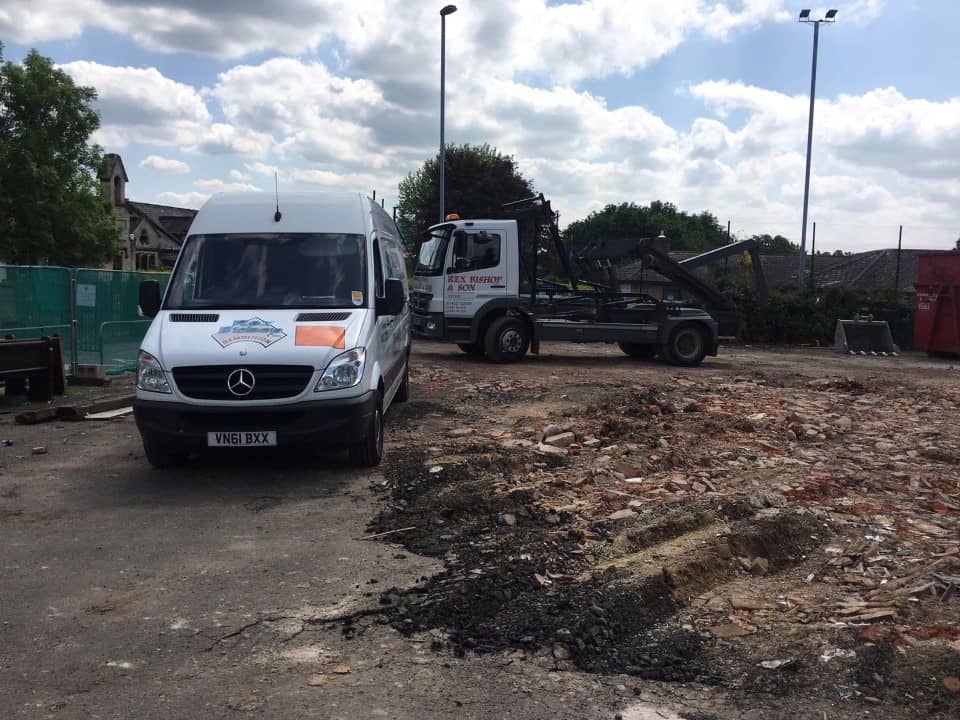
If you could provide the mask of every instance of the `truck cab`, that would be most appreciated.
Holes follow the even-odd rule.
[[[476,340],[472,332],[474,319],[492,308],[515,305],[519,297],[520,277],[517,222],[512,220],[455,220],[432,227],[421,245],[414,273],[414,286],[410,299],[414,332],[426,338],[469,344]]]

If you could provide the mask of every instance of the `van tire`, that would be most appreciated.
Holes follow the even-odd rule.
[[[485,349],[488,357],[498,363],[508,363],[520,361],[529,349],[530,335],[527,325],[520,318],[509,316],[504,316],[493,321],[487,331],[485,339]]]
[[[707,335],[702,325],[688,322],[677,326],[671,333],[665,348],[665,357],[672,364],[687,367],[699,366],[707,353],[708,342]]]
[[[409,398],[409,355],[408,355],[404,365],[403,378],[394,396],[394,402],[402,403],[407,401]]]
[[[375,411],[371,416],[367,430],[361,442],[350,448],[350,459],[352,464],[362,467],[376,467],[381,463],[383,456],[383,425],[382,398],[379,398]]]
[[[659,350],[656,344],[625,342],[619,342],[618,345],[622,352],[632,358],[647,360],[652,360],[657,354]]]
[[[153,442],[144,440],[143,444],[145,455],[150,465],[157,469],[164,469],[181,465],[185,463],[187,459],[187,454],[182,452],[172,452],[162,448]]]
[[[485,353],[483,342],[477,342],[473,343],[458,343],[457,346],[465,353],[471,356],[483,356]]]

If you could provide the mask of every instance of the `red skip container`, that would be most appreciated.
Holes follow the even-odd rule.
[[[914,349],[934,353],[960,353],[960,252],[923,254],[918,257],[918,274],[916,284],[916,310],[914,320]]]

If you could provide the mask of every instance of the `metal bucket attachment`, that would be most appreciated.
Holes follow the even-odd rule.
[[[896,356],[899,352],[899,347],[894,343],[888,323],[884,321],[876,321],[858,318],[854,320],[837,320],[834,344],[832,349],[836,352],[864,355]]]

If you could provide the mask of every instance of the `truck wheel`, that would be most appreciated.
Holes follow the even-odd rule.
[[[383,455],[383,431],[382,398],[377,404],[376,410],[371,417],[366,433],[361,442],[350,448],[350,459],[353,464],[362,467],[375,467],[381,463]]]
[[[654,344],[625,342],[619,342],[618,346],[625,354],[633,358],[648,360],[653,359],[656,355],[658,351],[658,347]]]
[[[666,356],[671,364],[682,366],[698,366],[707,354],[707,340],[705,331],[699,324],[691,323],[685,323],[676,327],[671,334],[666,347]]]
[[[476,342],[474,343],[457,343],[458,347],[465,353],[472,356],[483,356],[485,352],[484,347],[482,342]]]
[[[181,465],[185,463],[187,459],[187,454],[180,452],[172,452],[161,447],[153,441],[148,441],[144,440],[143,445],[146,457],[151,466],[157,469],[163,469]]]
[[[494,320],[486,332],[485,347],[487,356],[497,362],[502,363],[516,362],[522,359],[529,347],[529,332],[525,322],[515,317],[506,316]]]

